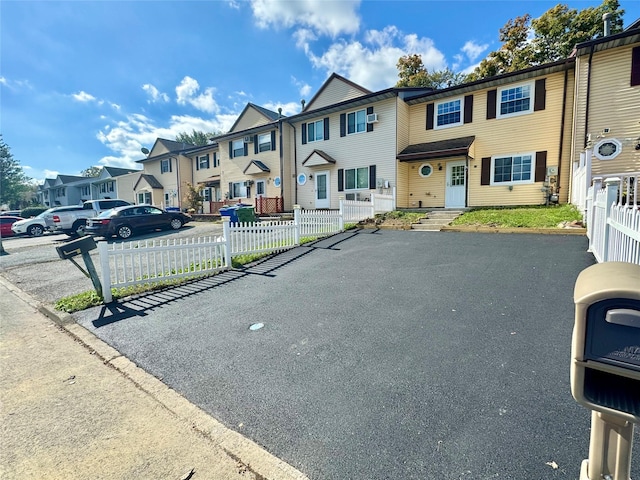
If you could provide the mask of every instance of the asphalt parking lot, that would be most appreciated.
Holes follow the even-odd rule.
[[[243,271],[229,272],[175,289],[139,297],[114,309],[96,308],[73,315],[76,321],[222,422],[260,444],[313,479],[395,479],[578,478],[580,463],[588,454],[590,412],[574,403],[569,390],[570,337],[573,326],[573,286],[579,272],[594,262],[583,236],[500,235],[363,230],[341,234],[285,253]],[[632,467],[632,477],[640,474],[637,454]],[[265,326],[253,332],[249,327],[259,322]]]

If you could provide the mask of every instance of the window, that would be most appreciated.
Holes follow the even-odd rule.
[[[88,185],[81,187],[81,196],[90,196],[90,186]]]
[[[307,124],[307,141],[311,142],[324,140],[324,123],[323,119],[318,121],[312,122]]]
[[[211,190],[211,188],[207,187],[207,188],[202,189],[200,193],[203,198],[203,201],[208,202],[212,201]]]
[[[101,183],[99,189],[100,193],[114,192],[114,183],[115,182],[111,181],[109,182]]]
[[[499,91],[499,117],[519,114],[530,113],[532,110],[533,103],[531,97],[532,86],[528,84],[515,87],[503,89]]]
[[[427,163],[426,164],[422,164],[419,169],[419,173],[421,177],[425,178],[430,176],[432,174],[433,170],[431,164]]]
[[[347,114],[347,133],[350,134],[365,132],[366,130],[366,112],[364,109],[358,111]]]
[[[171,172],[171,159],[165,159],[161,160],[161,173],[166,173]]]
[[[259,152],[270,151],[271,149],[271,135],[272,134],[268,133],[266,134],[262,134],[258,135],[258,150]]]
[[[534,183],[532,175],[533,169],[533,154],[528,153],[520,155],[493,157],[492,178],[492,184]]]
[[[138,204],[151,204],[152,202],[151,196],[151,192],[141,192],[137,194],[138,200]]]
[[[55,197],[62,197],[66,196],[66,187],[62,187],[55,190]]]
[[[233,182],[232,187],[231,198],[243,198],[248,197],[247,192],[247,187],[245,186],[245,182]]]
[[[622,149],[622,144],[616,139],[610,138],[612,139],[604,139],[598,142],[594,147],[594,154],[598,159],[603,160],[608,160],[612,159],[616,157],[621,153]]]
[[[244,156],[245,145],[243,140],[236,140],[232,142],[232,154],[233,158]]]
[[[462,102],[460,99],[436,104],[437,111],[436,122],[436,128],[442,128],[462,124],[462,114],[461,116]]]
[[[208,169],[209,167],[209,155],[207,154],[208,155],[200,156],[198,158],[198,169]]]
[[[345,169],[345,190],[364,189],[369,189],[369,167],[362,167],[364,168],[350,169]]]
[[[170,205],[170,195],[168,192],[164,194],[165,205]]]

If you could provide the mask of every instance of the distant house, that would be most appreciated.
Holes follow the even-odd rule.
[[[217,213],[224,197],[223,189],[221,186],[221,168],[219,151],[219,147],[217,143],[213,143],[208,145],[197,147],[189,151],[188,155],[191,159],[191,163],[193,183],[192,184],[194,188],[198,188],[203,198],[202,213]]]

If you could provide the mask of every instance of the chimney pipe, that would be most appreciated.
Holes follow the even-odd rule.
[[[304,99],[302,99],[301,102],[302,109],[304,112],[305,104],[306,103]]]
[[[610,35],[611,33],[611,21],[612,13],[608,12],[604,14],[603,13],[604,31],[604,36],[606,37]]]

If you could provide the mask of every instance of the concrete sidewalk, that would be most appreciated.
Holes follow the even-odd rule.
[[[258,445],[226,427],[190,403],[157,379],[147,374],[86,330],[74,323],[59,321],[60,325],[45,316],[48,309],[0,276],[0,475],[2,479],[46,478],[51,479],[245,479],[306,479],[304,475],[267,452]]]

